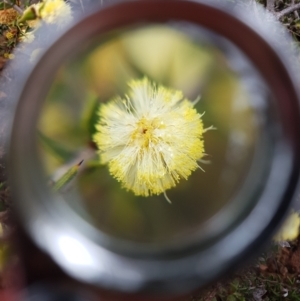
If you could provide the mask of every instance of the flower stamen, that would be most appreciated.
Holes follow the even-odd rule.
[[[124,99],[118,98],[100,106],[99,113],[99,122],[96,126],[97,132],[94,137],[94,141],[98,147],[101,162],[108,165],[109,171],[112,176],[122,183],[123,187],[134,192],[135,195],[146,196],[163,193],[167,201],[171,202],[165,191],[176,186],[180,179],[188,179],[192,172],[199,168],[202,169],[197,162],[204,156],[204,150],[203,133],[210,128],[204,129],[201,116],[194,107],[195,103],[184,98],[182,92],[155,85],[146,78],[129,82],[130,92]]]

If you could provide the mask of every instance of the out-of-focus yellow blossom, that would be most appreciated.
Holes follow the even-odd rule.
[[[13,39],[15,35],[13,34],[15,33],[13,33],[9,31],[9,32],[6,33],[5,36],[8,40]]]
[[[16,20],[19,16],[18,12],[14,9],[13,8],[9,8],[9,9],[0,10],[0,24],[9,24]]]
[[[100,159],[103,164],[107,164],[111,175],[122,183],[123,187],[133,191],[135,195],[148,196],[154,194],[160,194],[175,186],[181,178],[187,179],[193,171],[199,168],[198,162],[204,155],[203,133],[205,132],[200,114],[198,114],[192,102],[184,98],[182,92],[155,85],[146,78],[129,82],[130,93],[123,99],[119,97],[99,107],[99,122],[96,126],[97,132],[93,138],[99,149]]]
[[[59,27],[63,27],[67,24],[73,19],[72,14],[71,6],[63,0],[44,0],[44,1],[33,4],[26,9],[19,20],[20,24],[21,23],[26,21],[32,28],[36,28],[40,26],[40,20],[42,20],[46,23],[55,25]]]
[[[41,20],[39,19],[33,19],[35,20],[31,20],[27,21],[27,22],[30,27],[31,28],[35,29],[35,30],[39,28],[41,25]]]
[[[9,59],[14,59],[15,57],[15,55],[13,54],[8,53],[4,53],[3,57],[4,55],[4,58]]]
[[[55,24],[58,26],[63,26],[70,22],[72,19],[72,13],[71,8],[69,4],[62,0],[46,0],[37,4],[37,9],[39,13],[39,17],[46,23],[51,24]]]
[[[300,221],[300,217],[298,212],[292,212],[288,217],[278,232],[274,237],[274,240],[279,242],[282,241],[291,241],[297,238],[299,234]]]

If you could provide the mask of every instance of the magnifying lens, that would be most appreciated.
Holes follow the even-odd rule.
[[[294,72],[279,44],[277,34],[273,38],[260,23],[263,13],[257,10],[255,14],[233,6],[207,1],[174,0],[170,1],[144,0],[140,1],[119,1],[97,6],[57,38],[34,63],[23,84],[14,115],[10,144],[10,173],[16,208],[22,225],[36,245],[52,257],[55,263],[69,275],[83,283],[126,294],[140,294],[144,296],[173,296],[189,292],[208,283],[225,273],[252,253],[271,235],[291,204],[297,189],[299,174],[299,96]],[[280,27],[270,21],[271,29],[281,31]]]

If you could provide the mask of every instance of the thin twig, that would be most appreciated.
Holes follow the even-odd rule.
[[[296,19],[299,19],[299,15],[297,11],[294,11],[294,15]],[[293,5],[295,5],[295,0],[292,0],[291,3]]]
[[[280,19],[284,16],[293,12],[299,9],[300,9],[300,3],[298,3],[293,5],[292,5],[289,7],[281,11],[276,14],[276,18],[279,20]]]
[[[13,7],[11,8],[14,8],[18,13],[23,14],[23,10],[18,6],[14,4],[7,0],[3,0],[5,3],[11,6]]]
[[[266,4],[267,9],[271,12],[274,12],[275,10],[275,0],[267,0],[267,6]]]
[[[300,34],[290,29],[288,29],[290,33],[294,34],[295,36],[300,37]]]

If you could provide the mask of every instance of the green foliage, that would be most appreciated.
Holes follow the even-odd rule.
[[[17,2],[17,0],[9,0],[8,2],[10,3],[7,3],[3,1],[0,2],[0,10],[9,9],[7,8],[12,8]]]
[[[285,278],[279,275],[265,275],[261,274],[252,267],[235,276],[234,278],[227,282],[219,283],[210,288],[198,296],[194,296],[189,300],[196,301],[244,301],[248,300],[271,301],[278,301],[282,300],[295,301],[300,301],[300,292],[297,276],[290,276]]]
[[[66,148],[56,141],[50,138],[43,134],[44,133],[39,132],[39,137],[42,144],[47,150],[49,152],[56,158],[60,160],[61,162],[65,162],[71,159],[74,155],[74,153]]]
[[[53,190],[56,191],[61,191],[62,193],[63,188],[64,188],[75,178],[78,173],[79,168],[83,161],[82,159],[82,161],[68,169],[55,183],[53,187]]]
[[[83,130],[87,132],[90,140],[90,141],[94,140],[92,138],[96,131],[95,124],[96,126],[99,117],[98,116],[98,111],[100,103],[99,98],[99,97],[93,94],[87,96],[84,111],[82,115],[82,119],[81,122]]]

